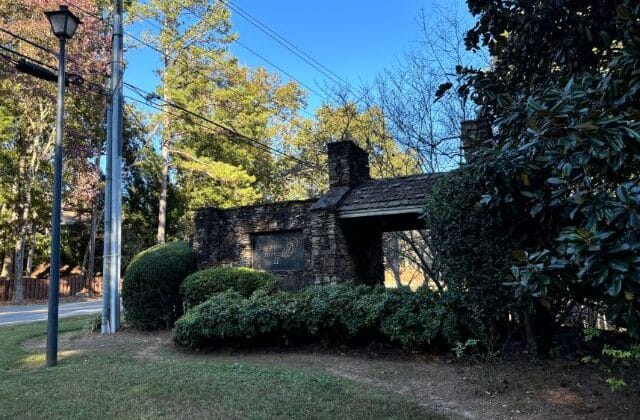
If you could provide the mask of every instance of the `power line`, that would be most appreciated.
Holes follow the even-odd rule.
[[[257,147],[269,152],[274,152],[284,157],[315,169],[320,169],[311,162],[305,161],[287,153],[255,140],[249,143],[244,143],[253,147]],[[184,120],[184,116],[179,114],[168,111],[148,98],[143,101],[127,95],[125,95],[125,98],[140,104],[166,113],[173,116]],[[189,122],[202,128],[209,129],[210,127],[196,121],[189,120]],[[233,130],[231,131],[238,136],[244,141],[247,137]],[[185,112],[192,114],[190,111],[179,108],[177,108]],[[209,123],[216,124],[211,121],[204,119]],[[225,128],[225,130],[230,130],[229,128]],[[135,92],[139,95],[141,93]]]
[[[76,79],[75,80],[71,78],[68,80],[69,84],[75,86],[76,88],[89,93],[93,93],[101,96],[108,97],[108,95],[101,89],[95,90],[88,87],[83,84],[84,80],[80,76],[69,74],[69,76],[73,76],[80,77],[80,80]],[[0,57],[1,57],[10,62],[15,66],[19,65],[21,60],[17,60],[3,53],[0,53]],[[32,60],[29,56],[27,59]]]
[[[241,133],[233,129],[172,102],[168,101],[153,93],[144,90],[130,83],[124,82],[123,85],[132,90],[145,99],[148,105],[156,109],[166,112],[167,111],[157,106],[151,99],[160,100],[169,106],[207,122],[218,128],[233,134],[243,141],[247,144],[267,150],[296,161],[299,163],[313,167],[317,167],[313,163],[303,160]],[[50,68],[57,71],[57,69],[26,55],[17,52],[9,48],[0,45],[1,49]],[[80,86],[84,90],[108,97],[102,90],[96,91]],[[0,56],[14,63],[18,62],[9,56],[0,53]],[[143,103],[135,98],[128,97],[138,103]],[[180,117],[179,115],[173,114],[172,115]]]
[[[154,93],[146,91],[125,81],[124,85],[144,99],[153,108],[161,110],[166,112],[166,110],[159,108],[157,103],[153,102],[154,99],[162,102],[168,106],[172,107],[192,116],[202,120],[237,137],[247,144],[265,149],[296,161],[300,163],[314,168],[319,169],[316,165],[310,162],[289,154],[253,138],[245,135],[231,128],[188,109],[182,106],[166,100]]]
[[[25,66],[30,66],[34,63],[42,67],[43,72],[48,68],[52,75],[54,75],[58,73],[58,68],[50,65],[34,58],[9,48],[0,45],[0,49],[22,58],[19,60],[14,59],[4,54],[2,56],[13,62],[17,66],[23,66],[23,69],[18,68],[19,71],[23,71]],[[87,80],[85,76],[74,73],[67,73],[67,83],[69,83],[78,86],[82,85],[86,82],[92,85],[97,86],[99,91],[101,88],[99,85]],[[101,94],[103,92],[95,92]]]
[[[172,102],[164,100],[158,95],[154,93],[148,92],[136,86],[125,82],[125,86],[132,90],[137,94],[145,99],[149,104],[156,105],[151,107],[165,111],[161,108],[158,108],[156,103],[153,102],[153,98],[159,100],[169,106],[207,122],[218,128],[233,134],[244,141],[246,144],[247,140],[252,145],[257,146],[297,161],[302,164],[309,165],[317,168],[313,163],[303,160],[259,141],[243,134],[233,129],[208,118]]]
[[[124,33],[128,36],[134,40],[151,49],[155,51],[159,54],[163,56],[167,55],[171,59],[188,66],[192,65],[186,59],[182,59],[176,55],[167,54],[163,51],[154,45],[141,39],[138,37],[126,31]],[[209,80],[213,82],[218,82],[209,75],[205,73],[197,68],[191,69],[195,73],[199,74]],[[240,95],[244,95],[244,93],[232,85],[224,86]],[[255,104],[267,111],[271,111],[268,107],[260,103]],[[313,118],[315,116],[307,111],[303,109],[299,110],[304,113]],[[150,22],[149,20],[145,19],[146,21]]]
[[[3,32],[9,35],[34,47],[50,54],[57,58],[59,54],[37,42],[12,32],[3,28],[0,28],[0,32]],[[40,65],[47,67],[57,72],[57,67],[44,63],[32,57],[25,56],[25,55],[14,50],[12,52]],[[67,60],[79,64],[79,60],[72,56],[66,55]],[[78,76],[86,80],[87,78],[83,76]],[[104,74],[103,77],[107,77]]]
[[[232,40],[242,47],[258,57],[284,74],[291,79],[296,81],[302,86],[303,86],[316,95],[327,102],[331,102],[327,97],[308,85],[297,78],[290,73],[280,67],[264,56],[248,46],[237,39]],[[191,14],[195,17],[201,19],[205,18],[189,8],[190,7],[185,6],[185,10]]]
[[[180,119],[185,120],[184,115],[178,114],[164,109],[162,105],[158,105],[150,99],[145,97],[143,101],[128,95],[125,95],[125,98],[140,104],[163,112]],[[210,129],[211,127],[198,122],[190,120],[189,122],[195,125],[206,129]],[[130,90],[133,90],[136,94],[140,95],[140,93],[134,90],[130,88]],[[264,147],[261,147],[265,150],[269,150]],[[251,146],[255,146],[255,144],[251,144]]]
[[[10,48],[5,47],[2,45],[0,45],[0,49],[4,50],[18,56],[31,61],[38,64],[42,66],[50,69],[55,72],[59,70],[55,67],[38,60],[21,53],[14,50]]]
[[[73,6],[87,15],[89,15],[101,21],[105,21],[104,20],[103,16],[97,14],[97,13],[89,11],[78,5],[72,1],[70,0],[66,0],[66,4],[67,3]]]
[[[316,90],[305,83],[296,78],[288,72],[277,65],[264,56],[240,41],[236,39],[234,41],[243,48],[247,50],[258,57],[278,70],[290,78],[294,80],[322,99],[326,100],[327,102],[331,102],[327,97],[320,93]]]
[[[14,33],[13,32],[3,28],[0,28],[0,31],[18,39],[31,45],[39,49],[55,56],[59,56],[57,55],[59,54],[52,50],[24,37]]]
[[[58,58],[58,53],[46,47],[39,43],[25,37],[3,28],[0,28],[0,32],[2,32],[28,44],[34,47],[50,54]],[[78,59],[72,56],[68,55],[65,57],[70,61],[75,63],[79,63]]]
[[[158,99],[170,106],[195,117],[203,120],[221,129],[233,134],[244,141],[254,146],[260,147],[283,156],[294,160],[302,164],[317,168],[316,164],[303,160],[257,140],[240,133],[233,129],[187,109],[179,105],[166,100],[155,94],[146,91],[134,85],[124,82],[124,85],[146,99],[148,105],[153,104],[151,98]],[[18,55],[24,58],[43,65],[57,71],[57,69],[23,54],[7,48],[0,45],[1,48]],[[27,39],[6,31],[8,33],[38,48],[56,55],[54,52],[47,49],[41,45]],[[145,42],[129,33],[125,32],[125,34],[164,55],[162,51],[150,44]],[[102,95],[107,97],[111,96],[106,94],[102,91],[102,87],[98,86],[98,91],[83,87],[84,90]],[[80,10],[95,17],[98,16],[68,1]],[[150,107],[166,112],[166,110],[155,106]],[[9,58],[3,54],[4,57]],[[135,101],[141,103],[141,101]]]
[[[296,78],[292,75],[273,63],[269,60],[236,39],[237,43],[262,59],[274,67],[312,92],[328,102],[330,102],[328,98],[306,84]],[[124,30],[124,34],[145,46],[155,51],[163,56],[168,55],[171,59],[185,63],[188,67],[189,63],[185,60],[178,60],[178,56],[173,57],[153,45]],[[67,2],[85,13],[102,20],[102,17],[83,8],[74,3],[73,1],[67,0]],[[143,17],[143,20],[155,28],[161,31],[164,29],[149,18]],[[215,82],[210,76],[195,68],[195,72]],[[203,18],[187,7],[185,8],[188,12],[197,18],[201,19]],[[173,40],[172,43],[179,41],[184,35],[183,33]],[[226,86],[237,93],[242,94],[240,91],[231,86]],[[300,110],[304,113],[313,118],[314,115],[305,110]],[[271,111],[261,104],[258,104],[266,110]]]
[[[227,5],[230,9],[234,11],[255,27],[270,37],[335,83],[345,89],[354,96],[361,95],[360,99],[354,98],[355,102],[360,102],[367,93],[361,90],[359,93],[357,89],[352,87],[351,84],[335,72],[326,66],[299,47],[298,47],[290,41],[256,17],[251,14],[236,4],[231,0],[220,0],[220,2]],[[379,104],[375,104],[379,107],[382,108]]]
[[[302,49],[297,46],[263,22],[236,4],[231,0],[219,0],[224,4],[234,11],[255,27],[273,39],[288,50],[311,66],[330,80],[353,95],[356,103],[362,101],[363,97],[366,96],[366,92],[353,88],[350,83],[335,72],[320,62]],[[327,100],[327,102],[336,102]],[[360,98],[356,97],[360,94]],[[378,107],[382,108],[378,103]]]
[[[219,0],[232,10],[242,17],[252,25],[261,31],[298,57],[327,77],[335,83],[341,85],[351,91],[349,83],[332,70],[321,63],[303,50],[292,43],[267,25],[230,0]]]
[[[19,62],[19,61],[12,57],[8,55],[1,52],[0,53],[0,57],[4,58],[7,61],[14,65],[14,68]]]
[[[104,91],[104,89],[99,84],[89,81],[86,76],[72,73],[68,73],[69,83],[87,92],[95,93],[102,96],[109,97]],[[58,57],[58,53],[46,47],[39,43],[0,27],[0,32],[5,33],[38,49]],[[24,59],[50,69],[54,72],[58,72],[58,68],[26,55],[9,48],[0,45],[0,48],[6,51],[21,57]],[[2,54],[4,58],[12,62],[16,65],[20,64],[18,60],[13,59],[6,55]],[[98,90],[92,89],[84,86],[85,81]],[[68,57],[69,61],[77,62],[77,60],[71,57]]]

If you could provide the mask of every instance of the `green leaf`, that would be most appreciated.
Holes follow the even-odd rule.
[[[536,217],[537,214],[541,212],[544,207],[544,204],[540,202],[539,202],[533,206],[530,211],[530,213],[532,217]]]
[[[554,185],[559,185],[564,183],[564,180],[560,178],[554,177],[552,177],[547,179],[547,183]]]
[[[609,266],[612,268],[617,271],[624,272],[628,272],[629,270],[629,266],[628,262],[621,260],[617,259],[613,259],[609,261]]]
[[[619,276],[614,276],[613,280],[610,284],[608,288],[608,294],[614,297],[616,297],[620,294],[622,287],[622,278]]]
[[[570,94],[573,88],[574,82],[574,77],[576,76],[572,76],[569,80],[564,89],[564,95],[567,96]]]

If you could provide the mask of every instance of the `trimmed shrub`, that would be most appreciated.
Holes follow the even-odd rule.
[[[182,314],[182,304],[179,293],[180,283],[191,273],[195,270],[195,254],[187,243],[181,241],[157,245],[138,254],[134,257],[125,271],[122,288],[122,298],[126,319],[133,327],[144,330],[149,330],[163,328],[170,328],[178,317]]]
[[[244,297],[248,297],[257,290],[275,291],[278,281],[274,276],[268,273],[259,271],[244,267],[216,267],[202,270],[188,276],[180,286],[180,294],[187,308],[194,306],[203,302],[214,295],[230,289],[237,292]]]
[[[247,298],[232,290],[217,294],[201,304],[190,309],[175,323],[174,340],[178,344],[196,348],[206,346],[242,346],[279,345],[313,343],[328,343],[365,344],[374,341],[393,343],[406,350],[449,349],[459,340],[467,338],[470,330],[461,328],[450,300],[443,300],[425,286],[415,293],[407,289],[391,289],[343,284],[341,285],[312,287],[295,293],[279,292],[271,295],[264,291],[258,291]]]

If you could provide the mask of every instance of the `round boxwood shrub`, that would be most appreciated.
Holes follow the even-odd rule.
[[[195,254],[188,244],[183,242],[173,242],[154,246],[136,255],[129,264],[124,275],[122,290],[122,296],[126,319],[133,327],[144,330],[149,330],[163,328],[170,328],[178,317],[182,314],[182,304],[179,293],[179,287],[181,282],[196,269]]]
[[[216,267],[202,270],[192,274],[187,277],[180,287],[180,294],[186,306],[191,307],[203,302],[214,295],[229,290],[234,290],[242,296],[248,297],[257,290],[264,290],[271,292],[275,290],[278,282],[276,278],[271,274],[244,267]]]

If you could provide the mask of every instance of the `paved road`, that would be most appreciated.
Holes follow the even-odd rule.
[[[8,306],[0,306],[0,326],[35,322],[47,319],[47,304],[42,305],[30,305]],[[101,312],[102,304],[102,300],[93,300],[93,301],[69,303],[61,303],[59,306],[59,318],[97,313]]]

